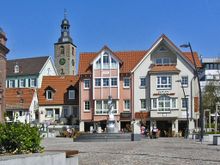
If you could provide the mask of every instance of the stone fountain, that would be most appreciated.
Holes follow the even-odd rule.
[[[106,127],[107,133],[118,133],[119,131],[118,127],[117,122],[115,119],[113,112],[113,109],[112,98],[113,97],[109,96],[108,103],[108,110],[109,108],[108,112],[108,116],[109,114]]]

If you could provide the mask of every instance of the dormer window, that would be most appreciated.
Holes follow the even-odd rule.
[[[69,90],[68,94],[69,92],[69,99],[75,99],[75,90]]]
[[[47,90],[46,93],[46,99],[48,100],[52,100],[53,98],[53,91],[51,90]]]
[[[19,66],[16,64],[14,67],[14,73],[19,73]]]

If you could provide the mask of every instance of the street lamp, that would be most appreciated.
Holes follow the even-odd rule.
[[[188,139],[189,131],[189,120],[188,105],[187,98],[185,93],[185,89],[184,88],[181,80],[177,80],[176,82],[180,82],[182,90],[183,90],[184,98],[186,105],[186,111],[187,125],[185,131],[185,138]]]
[[[187,43],[189,44],[184,44],[179,46],[182,48],[190,48],[191,53],[195,69],[194,74],[196,77],[198,81],[199,95],[199,106],[200,118],[199,116],[200,120],[200,125],[201,129],[200,140],[202,143],[203,139],[204,131],[203,133],[204,127],[204,119],[203,121],[204,112],[202,107],[202,103],[201,88],[199,78],[198,71],[195,60],[194,54],[192,50],[192,48],[190,42]]]

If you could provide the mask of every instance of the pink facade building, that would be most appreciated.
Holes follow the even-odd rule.
[[[124,129],[129,129],[129,125],[131,121],[134,116],[132,105],[132,84],[133,84],[130,72],[133,68],[140,60],[145,55],[146,51],[136,51],[114,52],[110,50],[107,46],[104,46],[99,52],[95,53],[82,53],[80,56],[79,70],[80,82],[79,81],[80,87],[80,130],[84,131],[88,131],[91,126],[100,126],[103,130],[106,126],[106,122],[108,118],[108,99],[111,95],[113,102],[113,106],[115,117],[118,122],[119,128]]]

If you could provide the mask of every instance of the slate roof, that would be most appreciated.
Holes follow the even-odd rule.
[[[13,76],[30,75],[35,75],[39,73],[46,62],[48,60],[49,56],[44,56],[40,57],[36,57],[28,58],[18,59],[8,60],[6,65],[7,71],[6,75],[9,76]],[[19,67],[19,73],[14,73],[14,66],[17,64]]]

